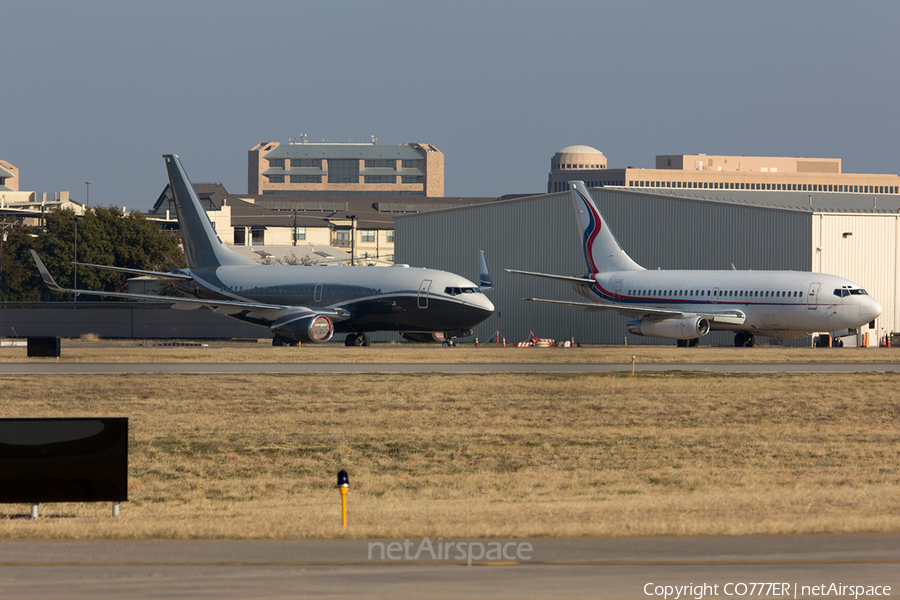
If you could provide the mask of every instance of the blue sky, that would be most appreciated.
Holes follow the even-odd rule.
[[[900,156],[899,2],[760,1],[744,2],[455,1],[446,3],[157,0],[152,2],[7,0],[3,5],[0,157],[20,168],[21,189],[42,192],[69,190],[74,200],[84,201],[85,181],[91,179],[91,203],[148,210],[167,182],[161,154],[178,153],[193,182],[222,182],[231,193],[247,192],[247,150],[259,141],[281,141],[306,133],[309,141],[367,141],[375,134],[380,145],[428,141],[445,153],[445,194],[452,197],[544,192],[552,154],[570,144],[587,144],[605,152],[610,167],[652,167],[657,154],[689,153],[841,157],[845,172],[897,173]]]

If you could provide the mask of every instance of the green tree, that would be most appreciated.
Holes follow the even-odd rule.
[[[136,213],[125,214],[117,207],[99,207],[87,210],[77,221],[77,262],[165,272],[187,266],[177,236],[159,229],[155,223]],[[74,210],[53,210],[46,215],[44,229],[14,225],[10,227],[4,251],[3,279],[0,283],[0,299],[7,301],[35,301],[42,298],[47,299],[47,294],[28,249],[37,250],[48,269],[62,287],[74,287],[75,279],[74,261],[76,220]],[[122,292],[127,291],[128,274],[90,267],[78,267],[77,272],[78,288],[96,290]]]
[[[2,260],[0,260],[0,301],[39,301],[44,287],[30,255],[29,250],[37,247],[37,235],[33,228],[24,226],[20,223],[4,223],[2,225],[6,234],[2,247]],[[21,260],[25,255],[30,262],[30,266]]]

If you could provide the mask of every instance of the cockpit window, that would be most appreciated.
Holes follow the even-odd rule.
[[[446,295],[456,296],[456,295],[472,293],[479,293],[479,288],[470,287],[460,288],[462,287],[446,287],[444,291]]]
[[[867,295],[867,293],[864,289],[860,288],[852,289],[844,287],[846,288],[839,288],[834,290],[834,295],[838,297],[846,297],[852,295]]]

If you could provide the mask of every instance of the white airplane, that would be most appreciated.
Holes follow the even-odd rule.
[[[411,341],[444,341],[445,345],[454,345],[454,338],[472,336],[472,328],[487,319],[494,311],[494,306],[483,293],[493,288],[483,251],[479,257],[479,285],[451,272],[395,264],[390,267],[362,267],[356,268],[257,264],[227,248],[216,233],[176,155],[164,155],[189,268],[163,273],[102,265],[83,265],[169,280],[187,297],[177,297],[85,290],[64,289],[56,283],[35,251],[31,252],[45,284],[53,291],[168,302],[183,310],[206,307],[239,320],[269,327],[274,334],[273,345],[285,345],[297,342],[328,342],[335,333],[346,333],[345,346],[369,346],[367,332],[382,331],[398,332]]]
[[[626,325],[631,334],[678,340],[678,346],[696,346],[700,338],[712,330],[735,331],[735,347],[753,346],[755,336],[789,339],[804,337],[814,332],[832,332],[836,338],[857,333],[859,327],[869,323],[883,313],[882,307],[858,285],[846,279],[821,273],[781,271],[646,270],[631,259],[622,249],[581,181],[570,181],[572,200],[583,233],[584,251],[589,273],[576,276],[567,276],[506,269],[510,272],[570,282],[577,293],[587,298],[590,303],[528,298],[524,300],[583,307],[591,311],[612,310],[631,318]]]

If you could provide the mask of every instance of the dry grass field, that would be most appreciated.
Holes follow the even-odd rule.
[[[27,505],[0,505],[0,539],[303,538],[550,537],[780,534],[900,531],[900,378],[890,374],[749,375],[671,373],[663,374],[494,375],[214,376],[7,376],[0,379],[4,417],[121,416],[130,417],[130,499],[115,520],[108,505],[46,504],[37,523],[28,519]],[[340,495],[334,486],[340,468],[350,472],[349,528],[340,528]],[[378,348],[342,349],[360,357]],[[566,356],[565,350],[533,350],[546,355]],[[306,349],[273,349],[306,356]],[[870,360],[874,351],[854,351]],[[484,349],[457,349],[487,354]]]

